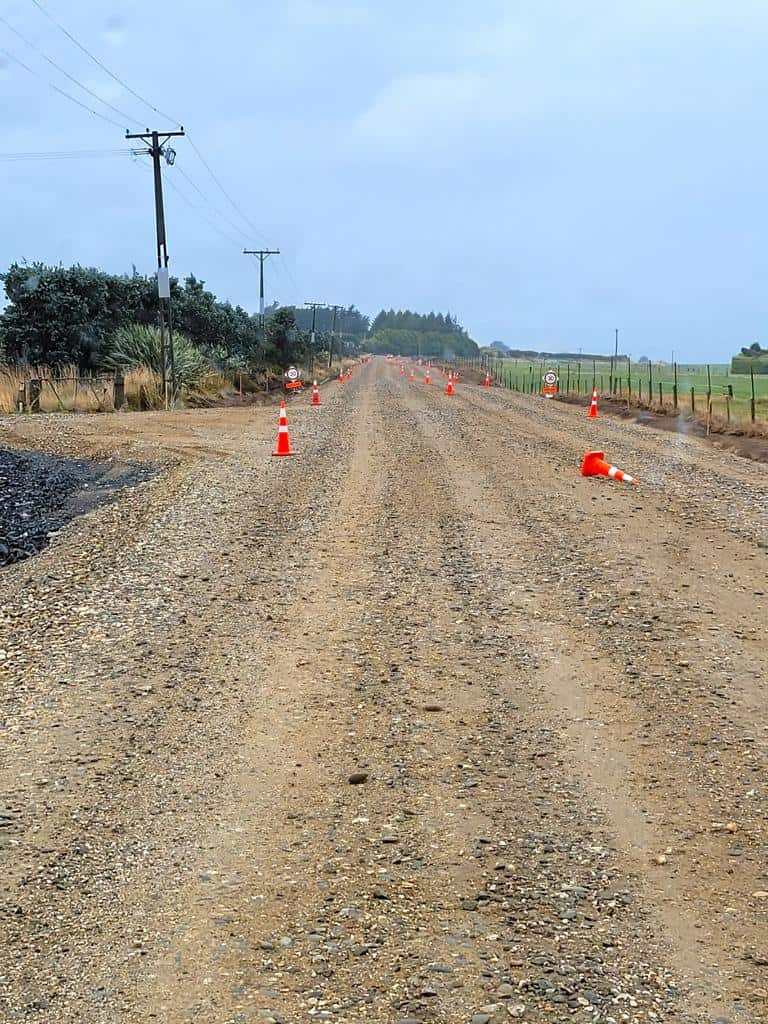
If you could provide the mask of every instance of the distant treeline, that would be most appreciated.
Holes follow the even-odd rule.
[[[752,346],[741,348],[741,354],[733,357],[731,363],[731,372],[738,374],[756,374],[763,375],[768,374],[768,349],[764,349],[759,343],[753,343]]]
[[[313,313],[309,307],[270,305],[266,310],[266,330],[262,333],[258,316],[218,298],[193,274],[184,280],[170,279],[174,333],[196,363],[216,369],[279,367],[332,349],[336,356],[364,349],[377,353],[446,359],[476,357],[480,349],[450,312],[421,314],[406,310],[382,310],[372,322],[353,305],[337,310],[335,321],[332,310],[320,307],[315,311],[315,351],[309,352]],[[154,275],[113,274],[91,267],[15,263],[1,276],[8,301],[0,317],[0,361],[24,365],[76,365],[84,370],[95,370],[114,365],[116,354],[127,356],[127,346],[138,352],[158,323],[157,281]]]
[[[461,325],[450,313],[438,313],[420,314],[409,310],[382,310],[373,320],[365,347],[376,354],[411,355],[431,358],[474,357],[479,353],[478,347]]]
[[[528,359],[532,361],[571,362],[609,362],[614,356],[603,354],[564,352],[546,352],[531,350],[512,349],[495,345],[491,346],[492,354],[509,358]],[[617,358],[622,361],[626,361],[627,355],[619,353]]]
[[[362,339],[368,334],[370,322],[369,318],[361,313],[355,306],[351,306],[337,310],[335,329],[337,335],[344,336],[350,336]],[[308,334],[312,328],[313,313],[311,308],[298,306],[289,306],[281,307],[276,303],[266,308],[265,312],[268,317],[279,308],[286,308],[292,311],[299,330]],[[323,335],[330,335],[333,325],[333,310],[327,307],[318,307],[315,312],[315,327],[316,337]]]

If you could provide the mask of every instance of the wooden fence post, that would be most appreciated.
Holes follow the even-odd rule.
[[[751,420],[754,424],[756,417],[755,387],[754,378],[754,368],[750,363],[751,400],[750,402],[751,414]]]
[[[673,383],[673,407],[676,412],[678,408],[678,390],[677,367],[676,361],[673,365],[674,382]]]
[[[19,385],[18,393],[17,406],[18,412],[23,413],[26,408],[26,384],[22,381]]]
[[[40,413],[40,396],[42,388],[42,381],[38,378],[34,378],[29,380],[28,391],[28,403],[29,411],[33,413]]]
[[[121,410],[125,403],[125,381],[124,374],[119,370],[115,372],[113,380],[113,404],[115,411]]]
[[[690,396],[691,412],[694,413],[695,411],[695,387],[691,385],[690,392]]]

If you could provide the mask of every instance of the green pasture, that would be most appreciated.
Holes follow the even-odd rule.
[[[705,413],[711,399],[713,416],[721,416],[727,421],[765,421],[768,417],[768,375],[754,374],[754,411],[752,400],[753,383],[748,374],[732,374],[729,364],[704,364],[657,362],[629,362],[620,358],[614,367],[610,359],[565,361],[483,357],[479,360],[461,360],[465,365],[489,370],[498,383],[513,390],[531,393],[539,393],[545,371],[554,370],[559,374],[559,390],[562,395],[589,395],[594,384],[602,395],[609,394],[644,406],[689,411],[698,415]]]

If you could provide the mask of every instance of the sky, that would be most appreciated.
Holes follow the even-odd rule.
[[[761,0],[478,0],[448,4],[441,0],[234,0],[39,0],[39,4],[131,90],[116,82],[53,24],[34,0],[0,0],[0,15],[38,49],[32,49],[0,21],[2,268],[17,260],[97,266],[113,272],[154,271],[155,249],[151,170],[145,157],[132,156],[123,129],[184,127],[190,137],[175,140],[176,164],[163,170],[171,273],[201,277],[218,296],[257,310],[258,270],[242,248],[281,248],[266,267],[267,301],[353,304],[371,316],[383,307],[452,311],[480,344],[611,352],[618,327],[622,352],[688,361],[720,361],[756,339],[768,345],[768,133],[763,122],[768,82],[768,5]],[[95,155],[57,160],[9,159],[6,154],[85,151]],[[48,87],[50,81],[116,122],[108,124]],[[110,110],[45,61],[43,54],[121,113]],[[228,195],[224,195],[190,143],[197,148]]]

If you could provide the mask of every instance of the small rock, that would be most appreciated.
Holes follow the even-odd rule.
[[[349,785],[358,785],[363,784],[368,781],[369,777],[368,772],[358,771],[350,774],[348,778]]]

